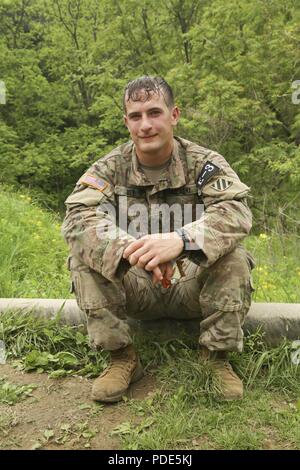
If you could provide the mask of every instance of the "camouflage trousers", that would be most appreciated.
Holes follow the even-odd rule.
[[[91,345],[94,349],[115,350],[126,346],[132,343],[130,328],[127,322],[128,317],[151,320],[163,318],[188,320],[200,318],[200,332],[199,343],[211,350],[234,351],[241,352],[243,347],[243,335],[242,326],[251,303],[251,294],[253,290],[251,279],[251,271],[254,265],[252,256],[240,245],[231,252],[221,258],[208,268],[203,268],[186,259],[182,262],[185,275],[169,288],[165,288],[160,284],[154,287],[150,275],[142,268],[132,267],[120,282],[113,283],[81,262],[79,258],[72,256],[70,264],[71,275],[78,305],[87,315],[87,327]]]

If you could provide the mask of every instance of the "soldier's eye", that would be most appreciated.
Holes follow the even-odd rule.
[[[159,110],[155,110],[151,111],[150,115],[153,116],[157,116],[161,113],[160,112]]]

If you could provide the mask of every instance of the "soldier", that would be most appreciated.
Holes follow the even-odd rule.
[[[133,140],[121,145],[92,165],[77,183],[73,192],[66,200],[67,211],[63,226],[63,234],[70,248],[69,267],[78,305],[87,314],[87,327],[91,345],[95,349],[109,350],[111,354],[111,364],[93,384],[92,396],[95,401],[114,402],[120,400],[130,385],[143,376],[143,370],[137,353],[133,347],[131,333],[127,320],[128,316],[139,319],[158,319],[163,317],[179,319],[200,318],[200,359],[210,362],[220,380],[222,398],[226,400],[241,399],[243,395],[243,384],[228,362],[227,351],[242,351],[243,345],[242,325],[251,303],[251,270],[254,265],[252,257],[240,244],[250,231],[252,220],[246,199],[249,189],[238,177],[224,158],[218,153],[173,135],[173,130],[179,120],[180,112],[174,101],[172,90],[165,80],[159,77],[145,76],[129,82],[124,93],[124,121]],[[169,225],[163,226],[167,216],[179,209],[191,208],[189,221],[175,217],[168,219]],[[182,262],[181,278],[174,284],[170,285],[176,259]],[[200,214],[198,206],[205,208]],[[143,213],[143,217],[137,217],[138,212]],[[172,213],[165,208],[175,209]]]

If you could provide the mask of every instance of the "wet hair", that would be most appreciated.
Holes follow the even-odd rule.
[[[142,101],[144,102],[150,100],[152,95],[151,94],[152,92],[158,95],[162,94],[167,105],[171,109],[174,105],[174,97],[172,89],[168,83],[162,78],[158,76],[143,76],[131,81],[126,85],[123,96],[123,107],[126,114],[126,104],[129,100],[134,101]]]

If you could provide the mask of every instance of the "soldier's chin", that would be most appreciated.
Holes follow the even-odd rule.
[[[158,142],[152,142],[148,141],[150,142],[142,142],[140,146],[140,147],[142,151],[147,152],[147,151],[152,152],[158,150],[160,148],[160,144],[159,146]]]

